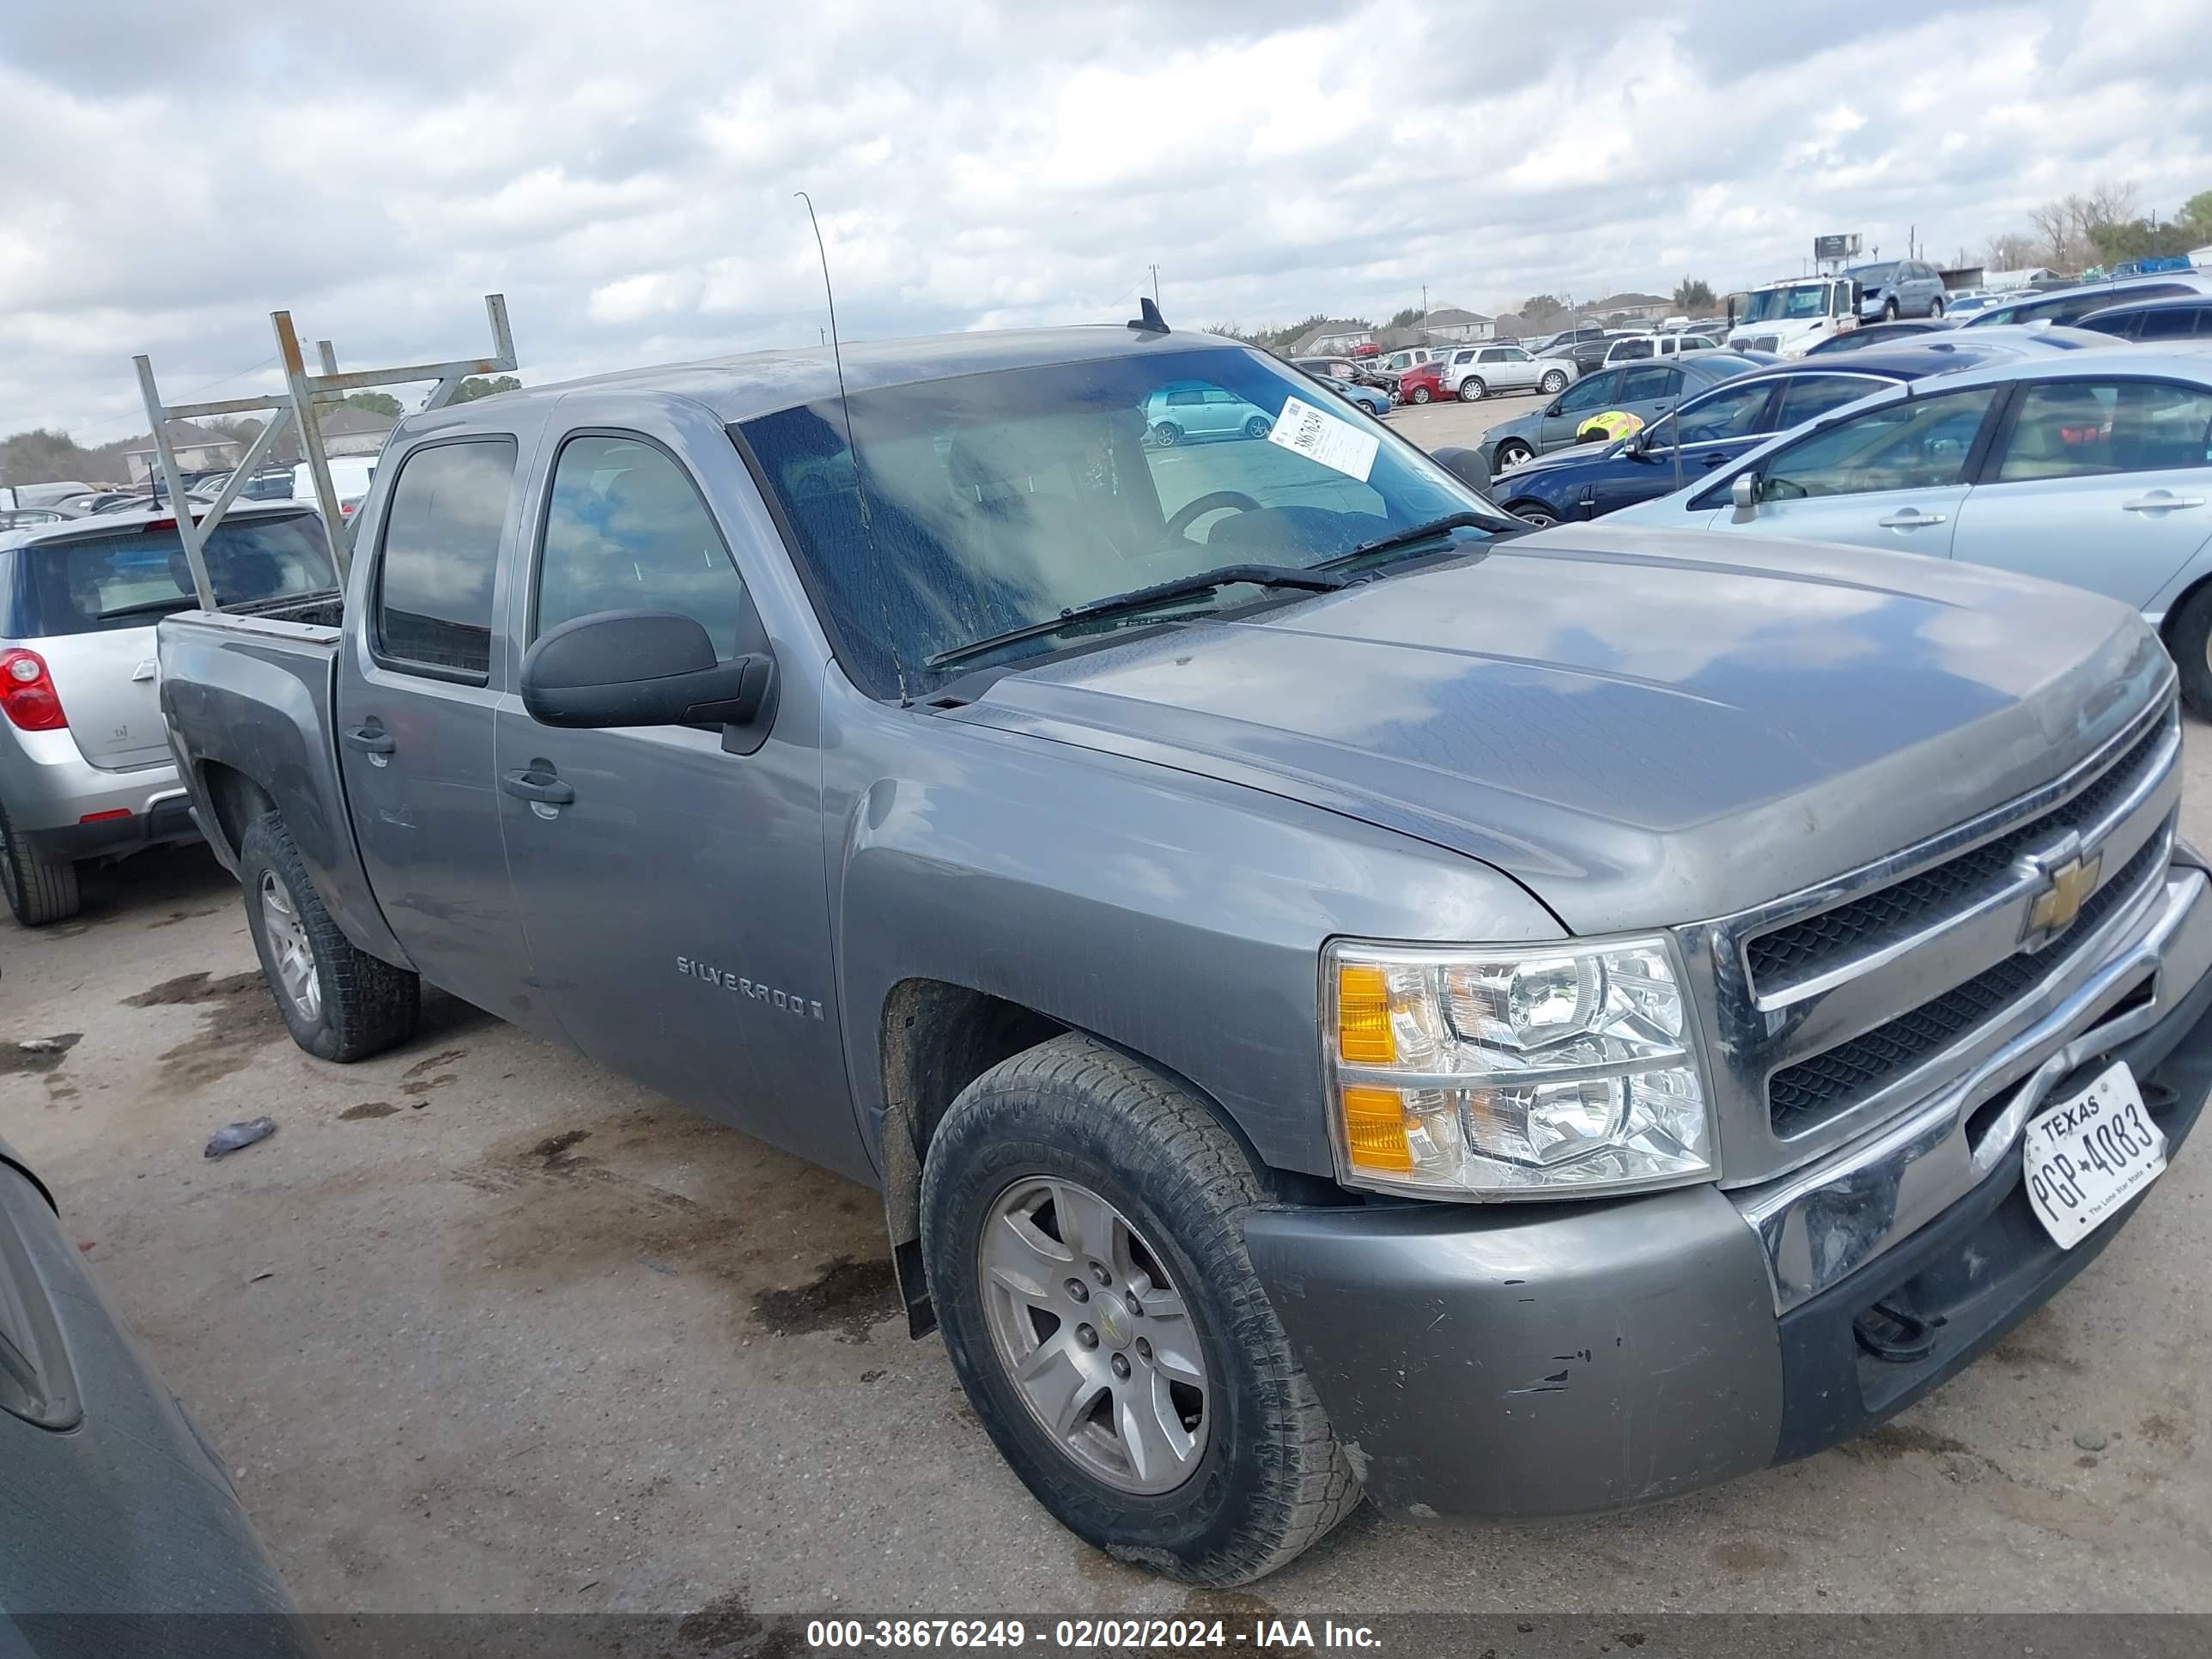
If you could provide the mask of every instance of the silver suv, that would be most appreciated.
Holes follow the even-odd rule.
[[[79,908],[78,865],[198,836],[159,710],[155,625],[161,616],[196,607],[173,515],[162,509],[143,508],[0,534],[0,885],[18,922],[34,927],[70,917]],[[211,536],[206,555],[218,599],[246,606],[337,592],[337,580],[319,515],[295,502],[235,505]]]
[[[1476,401],[1495,391],[1540,391],[1548,395],[1563,390],[1576,374],[1571,362],[1535,358],[1517,344],[1492,344],[1461,348],[1452,352],[1442,379],[1445,392],[1465,401]]]

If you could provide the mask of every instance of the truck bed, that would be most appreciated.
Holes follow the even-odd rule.
[[[161,703],[173,748],[205,836],[220,860],[236,874],[239,840],[252,820],[273,803],[334,921],[362,948],[401,965],[406,960],[375,904],[352,831],[337,754],[335,684],[343,605],[337,596],[325,596],[246,613],[186,611],[163,618],[156,628]]]

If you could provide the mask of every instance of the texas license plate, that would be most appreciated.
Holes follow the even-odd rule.
[[[2029,1121],[2023,1139],[2025,1173],[2031,1203],[2047,1231],[2062,1249],[2071,1249],[2155,1179],[2166,1167],[2166,1137],[2144,1109],[2137,1086],[2125,1062],[2115,1062],[2085,1088]]]

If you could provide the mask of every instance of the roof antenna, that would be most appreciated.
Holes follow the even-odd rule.
[[[1149,296],[1140,296],[1140,315],[1129,320],[1125,325],[1132,330],[1164,335],[1170,331],[1156,302]]]
[[[854,434],[842,364],[842,354],[826,251],[810,193],[803,190],[793,192],[806,205],[823,272],[829,314],[830,337],[839,391],[840,405],[854,471],[855,490],[862,530],[878,572],[878,600],[883,611],[885,646],[890,655],[902,708],[911,706],[912,701],[892,632],[887,599],[880,587],[881,556],[876,545],[864,482],[861,459]]]

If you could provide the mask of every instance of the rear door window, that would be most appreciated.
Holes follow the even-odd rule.
[[[501,436],[441,444],[415,451],[404,462],[385,514],[374,608],[376,637],[386,666],[481,683],[489,676],[494,582],[501,531],[508,514],[517,452],[515,440]]]
[[[2191,338],[2202,331],[2200,320],[2205,313],[2203,307],[2175,307],[2136,313],[2133,338],[2147,342]]]
[[[20,637],[49,637],[153,625],[161,616],[198,607],[192,581],[174,524],[159,523],[93,538],[32,544],[16,550],[21,574],[8,631]],[[225,608],[252,609],[269,602],[334,592],[339,585],[319,517],[305,513],[279,517],[218,523],[204,550],[216,597]]]
[[[1994,477],[1999,483],[2204,467],[2212,464],[2212,394],[2200,388],[2159,382],[2124,381],[2109,383],[2068,382],[2028,387],[2021,399]]]

